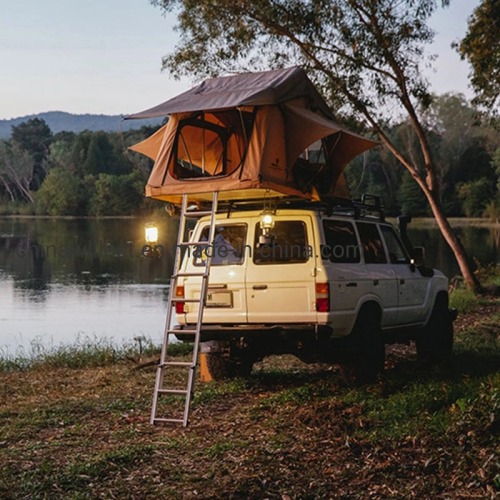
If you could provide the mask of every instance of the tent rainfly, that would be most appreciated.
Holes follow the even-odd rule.
[[[178,204],[183,193],[189,193],[193,200],[210,200],[212,191],[219,191],[219,199],[262,198],[266,196],[297,196],[313,199],[325,195],[348,196],[342,169],[351,159],[377,144],[347,130],[333,121],[333,114],[302,68],[293,68],[207,79],[197,86],[153,108],[125,117],[125,119],[138,119],[170,116],[167,123],[150,137],[130,148],[152,158],[155,163],[146,187],[146,196]]]

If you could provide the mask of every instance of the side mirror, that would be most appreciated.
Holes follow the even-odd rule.
[[[411,254],[413,264],[418,267],[424,265],[425,257],[425,251],[424,247],[413,247]]]

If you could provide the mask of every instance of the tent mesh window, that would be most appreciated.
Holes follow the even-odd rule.
[[[253,125],[253,113],[230,110],[213,113],[201,113],[196,116],[181,120],[176,134],[174,149],[174,159],[172,173],[173,177],[180,180],[218,177],[231,174],[240,167],[244,158]]]
[[[330,181],[324,177],[327,170],[327,164],[325,148],[323,141],[319,140],[310,145],[306,150],[304,150],[294,164],[292,169],[292,173],[297,186],[304,192],[309,191],[313,185],[320,192],[324,190],[324,185]]]

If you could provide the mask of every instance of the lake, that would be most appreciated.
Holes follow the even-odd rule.
[[[135,218],[99,219],[51,218],[26,218],[6,217],[0,218],[0,355],[29,355],[40,348],[49,349],[62,343],[71,344],[80,341],[106,339],[120,345],[142,336],[159,343],[162,337],[177,228],[176,221],[165,216],[159,225],[161,243],[165,249],[163,257],[157,260],[145,259],[142,255],[144,219]],[[500,263],[500,227],[459,221],[457,230],[470,255],[482,264]],[[442,270],[451,278],[458,273],[458,268],[451,253],[434,224],[427,221],[415,221],[409,233],[414,245],[425,246],[427,264]]]

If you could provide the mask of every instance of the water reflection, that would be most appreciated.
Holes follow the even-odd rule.
[[[72,341],[80,334],[120,340],[144,334],[159,341],[163,330],[166,296],[172,268],[177,229],[176,221],[165,217],[160,225],[161,243],[166,248],[162,259],[151,260],[142,258],[143,234],[143,221],[136,219],[105,219],[101,220],[10,218],[0,219],[0,350],[14,352],[21,348],[26,349],[33,340],[41,341],[46,345]]]
[[[462,222],[454,228],[469,256],[475,266],[482,266],[493,263],[500,264],[500,225],[487,225],[481,226],[467,225]],[[427,223],[421,223],[417,222],[410,225],[408,231],[410,239],[415,246],[424,246],[426,250],[426,263],[430,266],[441,270],[450,278],[459,274],[459,268],[454,256],[437,227],[433,224]]]

